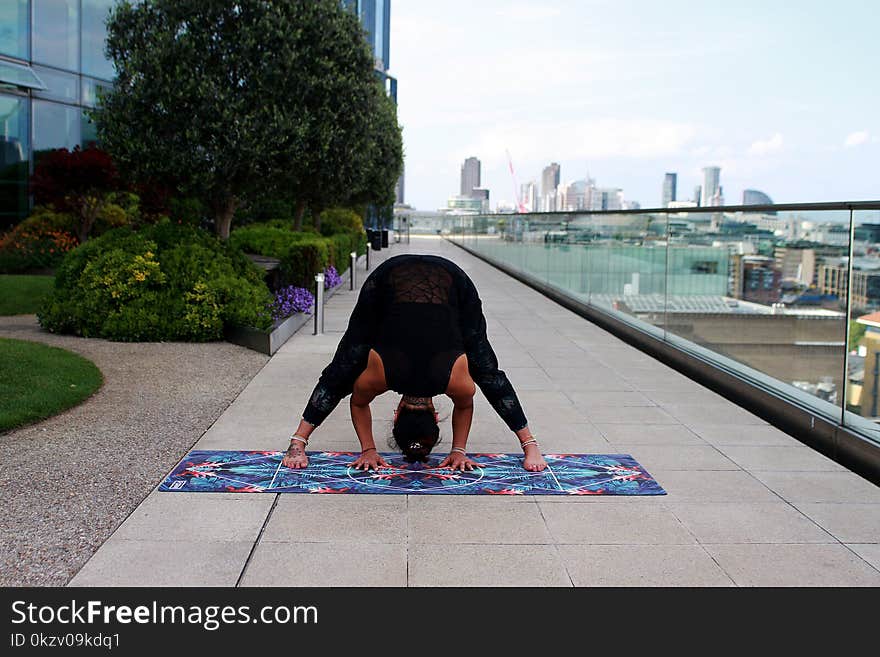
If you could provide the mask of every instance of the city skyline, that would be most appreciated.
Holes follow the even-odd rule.
[[[762,190],[779,203],[878,199],[876,171],[880,155],[880,123],[873,110],[880,96],[871,80],[877,59],[870,27],[880,15],[880,8],[846,0],[831,7],[819,2],[805,2],[795,15],[782,3],[747,2],[721,8],[670,0],[661,6],[646,2],[547,2],[538,6],[524,3],[418,3],[413,0],[396,0],[392,15],[393,73],[408,83],[399,100],[407,157],[408,203],[425,210],[440,208],[455,186],[461,162],[472,154],[482,161],[483,187],[491,189],[494,202],[515,202],[505,150],[509,150],[520,186],[539,179],[548,162],[560,163],[562,183],[592,177],[600,187],[616,186],[644,207],[660,207],[663,174],[677,171],[678,199],[687,199],[695,186],[703,184],[703,167],[720,166],[726,204],[736,204],[746,189]],[[828,38],[846,30],[847,40]],[[600,10],[604,20],[592,20]]]

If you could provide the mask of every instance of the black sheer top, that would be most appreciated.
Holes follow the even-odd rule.
[[[453,363],[462,353],[466,353],[470,375],[500,417],[513,432],[525,427],[527,420],[514,390],[504,371],[499,368],[497,358],[486,336],[486,322],[480,298],[472,281],[457,264],[441,256],[422,254],[400,254],[385,260],[364,281],[347,327],[331,362],[324,368],[301,417],[317,427],[346,395],[352,392],[355,381],[367,366],[370,348],[375,349],[382,359],[389,388],[399,393],[420,396],[432,396],[445,393]]]

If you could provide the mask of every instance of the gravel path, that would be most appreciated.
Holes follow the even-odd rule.
[[[125,343],[52,334],[40,328],[33,314],[10,317],[0,317],[0,337],[30,340],[67,349],[93,361],[104,375],[104,385],[86,402],[37,424],[0,435],[0,586],[64,586],[109,536],[222,413],[270,358],[266,355],[224,342],[204,343]]]

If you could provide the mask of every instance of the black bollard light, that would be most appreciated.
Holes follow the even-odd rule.
[[[355,290],[355,283],[356,261],[357,256],[356,252],[350,252],[350,290]]]

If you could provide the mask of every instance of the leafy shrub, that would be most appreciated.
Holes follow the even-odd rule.
[[[278,219],[236,228],[231,232],[229,244],[245,253],[257,254],[280,259],[281,286],[293,285],[310,289],[314,286],[314,275],[332,265],[341,272],[349,268],[350,254],[353,250],[360,255],[365,253],[367,240],[359,215],[349,210],[325,211],[321,216],[329,219],[329,226],[334,226],[338,232],[323,236],[310,226],[300,231],[293,231],[285,220]],[[322,223],[322,232],[330,229]]]
[[[281,285],[311,288],[314,284],[314,274],[321,271],[329,264],[330,254],[328,241],[315,233],[305,232],[295,232],[279,226],[254,225],[233,229],[228,244],[244,253],[252,253],[280,259],[280,269]]]
[[[67,252],[76,247],[78,241],[71,231],[72,220],[67,214],[55,212],[51,207],[41,209],[0,237],[0,273],[21,273],[37,269],[50,269],[56,267]]]
[[[272,298],[262,280],[262,273],[242,254],[194,227],[175,224],[167,219],[138,232],[122,226],[83,244],[66,255],[56,271],[54,290],[37,313],[41,326],[51,331],[124,341],[141,340],[171,340],[204,341],[222,338],[224,324],[247,325],[267,330],[273,322],[269,310]]]
[[[359,233],[364,231],[363,222],[361,218],[355,211],[345,208],[334,208],[323,211],[320,216],[321,220],[321,234],[326,237],[339,233]]]

